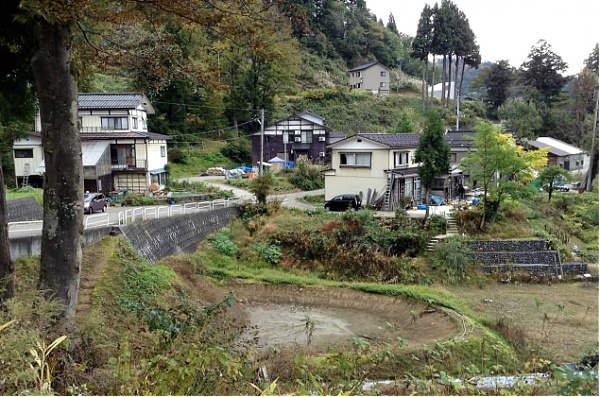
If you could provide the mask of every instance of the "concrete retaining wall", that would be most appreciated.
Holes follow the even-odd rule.
[[[41,253],[41,235],[32,236],[13,238],[9,238],[10,249],[10,253],[12,260],[16,259],[23,256],[39,256]],[[85,246],[96,243],[111,234],[114,227],[109,226],[105,227],[84,230],[82,241],[82,245]]]
[[[153,263],[168,256],[193,253],[200,242],[210,234],[227,225],[234,219],[239,216],[239,207],[229,207],[201,213],[137,222],[129,225],[121,226],[121,231],[128,237],[132,244],[145,259]]]

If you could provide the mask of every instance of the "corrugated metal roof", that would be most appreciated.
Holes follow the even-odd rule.
[[[549,153],[559,157],[562,157],[570,155],[571,153],[561,150],[545,143],[537,141],[528,141],[529,145],[537,149],[545,148],[549,148]]]
[[[361,133],[356,135],[385,145],[386,145],[392,148],[414,148],[418,147],[420,136],[420,134],[414,133],[397,133],[393,134],[385,133]]]
[[[143,94],[131,93],[80,93],[78,97],[79,103],[79,110],[110,109],[135,109],[142,104],[148,114],[154,114],[155,111],[147,97]]]
[[[83,166],[95,166],[109,146],[111,144],[107,141],[90,141],[86,142],[82,142],[82,160]]]
[[[551,147],[559,150],[564,152],[568,154],[578,154],[583,153],[581,149],[569,144],[554,138],[550,137],[538,137],[536,141],[543,143]]]
[[[115,132],[93,133],[81,133],[81,137],[82,141],[99,140],[126,139],[161,139],[168,140],[172,139],[172,136],[158,133],[150,132],[123,131],[125,132]]]

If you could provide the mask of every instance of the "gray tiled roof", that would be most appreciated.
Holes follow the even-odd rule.
[[[445,139],[447,144],[451,147],[471,147],[476,134],[475,131],[450,131],[445,134]]]
[[[418,147],[420,136],[420,134],[414,133],[396,133],[392,134],[388,133],[360,133],[356,135],[385,145],[386,145],[392,148],[414,148]]]
[[[154,114],[154,109],[148,99],[144,94],[130,93],[80,93],[78,98],[80,110],[107,109],[136,109],[140,104],[144,106],[149,114]]]

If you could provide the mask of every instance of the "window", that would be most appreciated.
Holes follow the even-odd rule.
[[[380,82],[380,87],[386,87],[386,82]]]
[[[457,159],[457,154],[455,153],[451,153],[450,156],[450,162],[452,163],[456,163]]]
[[[15,149],[14,152],[14,157],[17,158],[33,158],[33,149]]]
[[[371,153],[340,153],[340,166],[366,167],[371,167]]]
[[[103,130],[124,130],[128,129],[128,117],[101,117],[102,127]]]
[[[386,75],[386,71],[381,71],[380,74],[381,77],[385,77]]]
[[[138,129],[138,119],[134,117],[133,119],[132,117],[132,129]]]
[[[409,152],[394,152],[395,156],[394,163],[395,167],[404,167],[408,166],[409,162]]]
[[[165,185],[166,183],[166,177],[167,175],[165,171],[164,173],[152,174],[151,175],[151,183],[157,183],[160,185]]]
[[[160,146],[160,153],[161,157],[166,157],[166,147],[164,146]]]

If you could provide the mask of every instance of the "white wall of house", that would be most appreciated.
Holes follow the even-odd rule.
[[[29,135],[25,138],[15,140],[13,144],[13,157],[15,169],[15,176],[20,177],[28,175],[36,174],[36,169],[43,159],[44,159],[43,154],[41,138],[35,136]]]
[[[153,140],[148,142],[147,148],[148,170],[153,170],[162,169],[166,166],[168,161],[167,156],[167,146],[166,141],[162,140]]]
[[[98,132],[121,131],[136,131],[143,132],[147,131],[147,114],[143,107],[139,106],[138,108],[129,110],[125,109],[116,109],[110,110],[106,109],[98,110],[83,110],[78,113],[81,125],[81,130],[84,132]],[[123,127],[114,129],[103,127],[102,122],[102,118],[120,118],[122,117],[127,118],[126,126],[122,123]]]
[[[385,170],[389,168],[389,160],[390,156],[388,148],[384,145],[365,140],[358,142],[355,138],[340,143],[332,149],[332,171],[325,174],[325,199],[328,200],[337,195],[342,194],[358,194],[362,192],[365,198],[369,188],[380,192],[386,187],[386,175]],[[364,156],[368,156],[370,160],[369,166],[342,164],[344,155],[347,159],[353,155]]]

